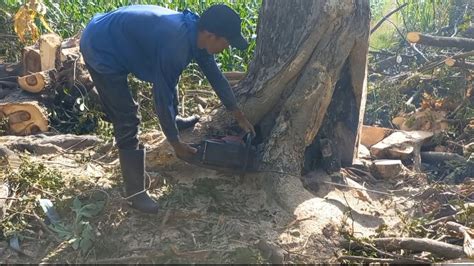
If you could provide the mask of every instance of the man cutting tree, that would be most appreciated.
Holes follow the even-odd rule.
[[[145,150],[139,143],[138,136],[140,119],[138,113],[138,105],[134,100],[127,84],[127,74],[132,73],[139,79],[153,83],[153,94],[156,110],[163,132],[179,157],[186,158],[196,153],[196,149],[180,140],[178,130],[194,126],[199,118],[195,116],[188,118],[177,117],[177,83],[182,72],[193,59],[197,62],[223,104],[233,114],[243,131],[255,133],[253,127],[239,109],[234,95],[227,80],[219,69],[213,55],[231,46],[243,50],[247,48],[248,44],[241,34],[241,20],[237,13],[225,5],[215,5],[206,10],[201,17],[189,11],[178,12],[157,6],[147,5],[136,5],[120,8],[109,13],[96,15],[87,26],[82,34],[80,46],[84,59],[99,94],[105,111],[114,126],[114,134],[119,151],[119,157],[125,188],[126,196],[132,207],[146,213],[157,213],[158,205],[147,193],[145,187]]]

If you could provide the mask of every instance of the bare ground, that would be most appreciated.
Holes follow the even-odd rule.
[[[121,183],[116,150],[109,145],[90,150],[35,156],[29,155],[33,160],[42,162],[49,167],[57,169],[77,188],[75,194],[65,195],[54,201],[63,222],[71,224],[73,217],[70,207],[73,197],[80,195],[84,196],[100,191],[107,193],[107,203],[100,214],[90,219],[95,235],[94,245],[86,254],[74,249],[66,240],[55,241],[55,233],[49,232],[37,221],[33,220],[27,238],[21,239],[22,254],[14,251],[4,242],[0,248],[0,254],[4,263],[38,263],[42,262],[59,263],[152,263],[232,263],[287,262],[300,263],[335,262],[343,252],[339,242],[345,237],[394,236],[401,235],[405,226],[404,217],[414,217],[422,215],[414,195],[423,188],[406,182],[393,191],[395,181],[366,185],[372,189],[391,195],[382,194],[320,183],[320,188],[313,198],[302,203],[293,210],[285,210],[278,205],[264,187],[264,183],[249,176],[243,177],[226,175],[184,164],[177,169],[149,173],[153,181],[150,193],[160,204],[162,211],[157,215],[144,215],[130,208],[121,197]],[[318,180],[331,181],[330,177],[323,173],[315,173]],[[363,186],[353,181],[346,179],[350,186]]]

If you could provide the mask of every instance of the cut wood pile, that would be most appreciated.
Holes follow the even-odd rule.
[[[404,38],[406,42],[396,51],[370,51],[369,78],[369,88],[365,119],[361,134],[359,157],[353,168],[346,169],[345,173],[360,179],[365,182],[374,184],[381,180],[394,186],[395,191],[412,190],[418,191],[413,197],[417,209],[406,218],[406,223],[400,228],[400,232],[382,232],[369,239],[362,239],[352,235],[344,245],[349,254],[345,254],[339,257],[340,262],[357,261],[361,262],[410,263],[424,263],[449,259],[453,262],[461,262],[468,258],[474,258],[474,227],[474,97],[473,93],[474,61],[474,38],[439,36],[410,31]],[[367,253],[372,253],[376,258],[367,258]]]
[[[387,95],[378,95],[379,98],[385,98],[385,102],[376,102],[375,94],[368,93],[368,105],[365,120],[366,125],[375,125],[388,128],[363,128],[367,135],[362,137],[362,144],[370,149],[371,156],[375,159],[399,159],[406,163],[408,159],[413,165],[412,169],[416,172],[424,171],[437,176],[437,181],[448,181],[452,183],[459,183],[473,177],[473,169],[470,157],[474,140],[474,95],[473,91],[474,79],[474,38],[439,36],[417,32],[410,32],[404,37],[406,41],[403,47],[396,52],[382,51],[374,51],[370,53],[371,58],[369,82],[373,84],[376,90]],[[456,162],[456,167],[447,167],[448,162]],[[394,162],[377,162],[389,165],[396,167]],[[456,168],[455,171],[447,172],[444,168]],[[413,134],[419,131],[423,131],[422,135]],[[401,130],[396,132],[389,128]]]
[[[79,50],[79,35],[63,41],[57,34],[43,34],[37,43],[23,49],[22,61],[17,63],[0,65],[0,118],[2,122],[3,134],[26,135],[48,131],[50,123],[49,117],[53,112],[56,116],[59,112],[72,112],[71,104],[80,104],[83,99],[93,88],[92,82],[87,72]],[[58,121],[59,124],[66,121]]]

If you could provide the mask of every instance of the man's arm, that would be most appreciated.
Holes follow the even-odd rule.
[[[174,107],[174,96],[175,98],[174,88],[166,82],[164,78],[160,75],[157,80],[153,85],[153,93],[155,104],[156,111],[159,119],[160,124],[165,135],[170,142],[177,141],[179,140],[177,127],[176,126],[175,119],[176,115]]]
[[[233,111],[238,110],[237,102],[233,92],[228,81],[222,73],[217,65],[213,55],[206,54],[203,53],[197,57],[196,61],[198,64],[214,90],[223,104],[229,111]]]
[[[196,60],[201,69],[210,83],[213,89],[216,93],[227,110],[231,111],[237,121],[239,125],[244,131],[253,133],[255,136],[255,131],[251,123],[247,119],[243,113],[238,107],[236,99],[228,81],[222,73],[217,65],[213,55],[208,54],[204,52],[197,56]]]

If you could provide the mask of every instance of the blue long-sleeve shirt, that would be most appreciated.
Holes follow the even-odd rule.
[[[197,23],[200,17],[190,11],[178,12],[157,6],[149,5],[132,5],[104,14],[98,14],[93,18],[82,33],[80,48],[86,62],[98,73],[109,74],[125,74],[132,73],[139,79],[153,83],[153,92],[156,111],[164,133],[170,142],[178,139],[178,132],[175,121],[176,113],[174,106],[178,80],[182,72],[194,58],[209,81],[217,95],[228,110],[233,110],[237,108],[236,99],[227,80],[219,69],[213,56],[204,49],[197,48]]]

